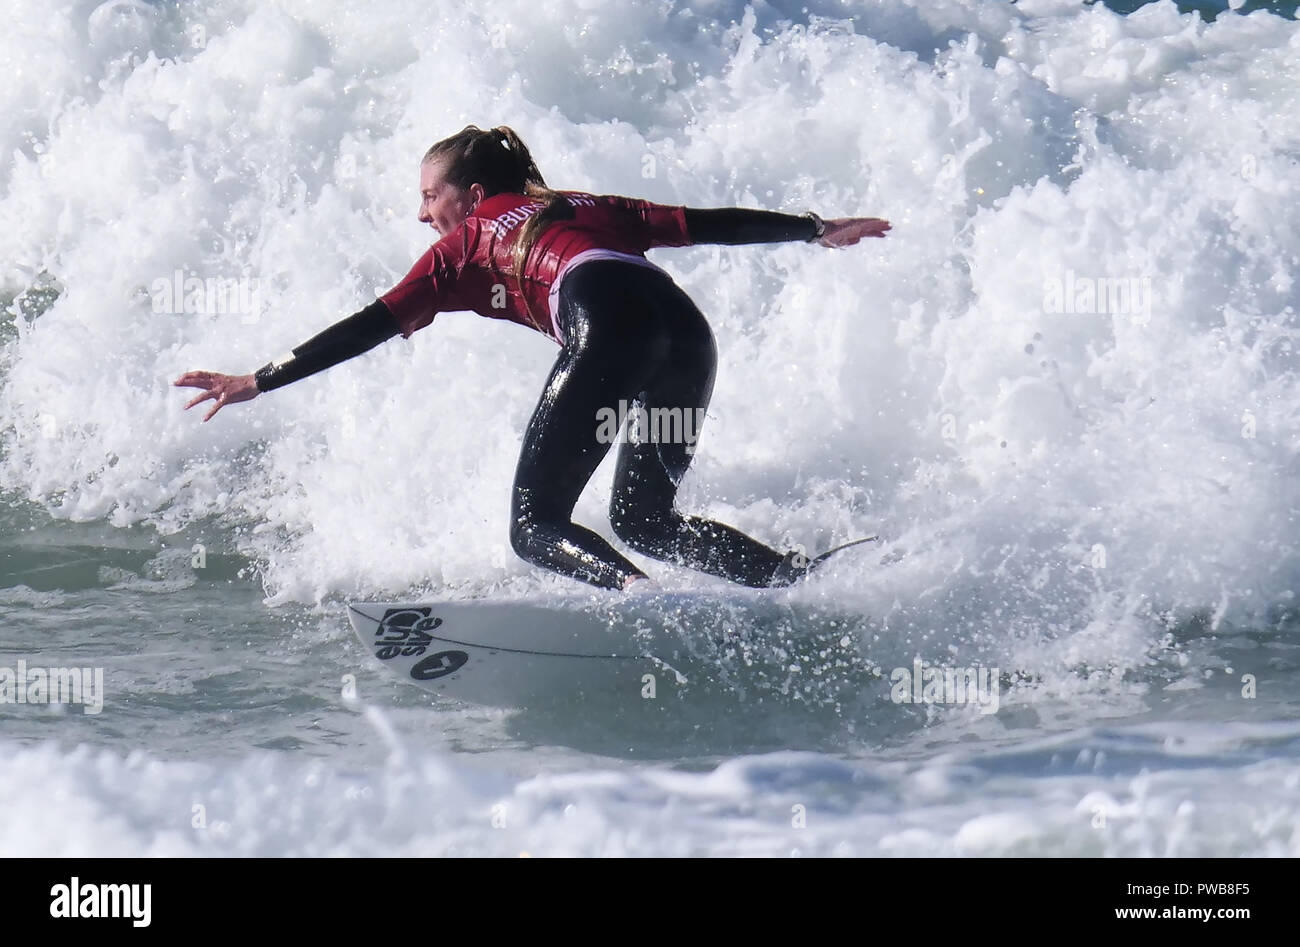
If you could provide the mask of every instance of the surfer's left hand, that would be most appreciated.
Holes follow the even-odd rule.
[[[837,248],[850,246],[855,244],[865,237],[884,237],[891,228],[889,220],[867,217],[869,218],[841,218],[825,221],[825,232],[817,242],[823,246]]]

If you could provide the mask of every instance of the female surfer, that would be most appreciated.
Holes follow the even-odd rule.
[[[251,399],[367,351],[398,334],[408,338],[442,311],[466,310],[527,325],[562,345],[526,431],[514,481],[510,536],[513,550],[525,560],[600,587],[623,590],[647,575],[596,533],[570,521],[577,499],[610,446],[610,416],[658,417],[679,420],[673,437],[627,437],[620,447],[610,506],[611,525],[618,538],[640,553],[756,587],[789,585],[815,565],[797,551],[784,554],[722,523],[679,513],[673,501],[693,454],[696,426],[711,397],[716,361],[714,337],[702,313],[668,274],[643,256],[650,247],[802,241],[844,248],[867,236],[884,237],[891,225],[877,217],[823,220],[814,213],[792,215],[742,208],[697,209],[548,188],[524,143],[510,127],[468,128],[431,146],[420,164],[420,219],[441,236],[392,291],[252,374],[239,376],[192,370],[173,385],[204,389],[185,408],[215,399],[205,422],[225,406]]]

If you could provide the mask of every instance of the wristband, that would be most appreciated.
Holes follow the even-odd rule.
[[[812,211],[809,211],[801,215],[813,221],[815,227],[815,231],[812,236],[807,239],[807,242],[813,243],[821,239],[826,230],[826,223],[821,217]]]
[[[296,357],[292,351],[275,359],[258,369],[254,374],[256,385],[259,391],[264,392],[272,390],[288,383],[286,379],[286,372],[293,364]]]

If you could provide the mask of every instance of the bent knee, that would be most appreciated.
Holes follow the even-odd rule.
[[[533,529],[530,523],[526,522],[525,517],[514,517],[510,525],[509,538],[512,550],[521,558],[528,559],[527,552],[530,546]]]
[[[534,561],[539,546],[545,544],[545,536],[552,531],[550,520],[533,512],[513,513],[509,535],[511,547],[518,556],[528,561]]]
[[[520,557],[527,561],[536,563],[541,558],[547,558],[549,550],[567,534],[572,524],[569,516],[549,508],[539,510],[535,507],[525,507],[522,512],[517,504],[512,513],[509,536],[512,549]]]
[[[516,487],[511,507],[511,516],[509,532],[510,545],[515,553],[526,560],[531,560],[530,550],[535,549],[539,540],[539,531],[543,530],[548,521],[545,511],[536,499],[536,495],[533,491]]]

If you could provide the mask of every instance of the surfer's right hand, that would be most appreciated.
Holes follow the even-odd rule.
[[[174,381],[173,385],[179,387],[191,387],[205,389],[204,393],[195,398],[185,405],[186,410],[206,400],[216,399],[217,403],[204,418],[204,422],[208,421],[225,405],[252,400],[260,394],[254,375],[234,376],[214,372],[192,371],[184,374]]]

